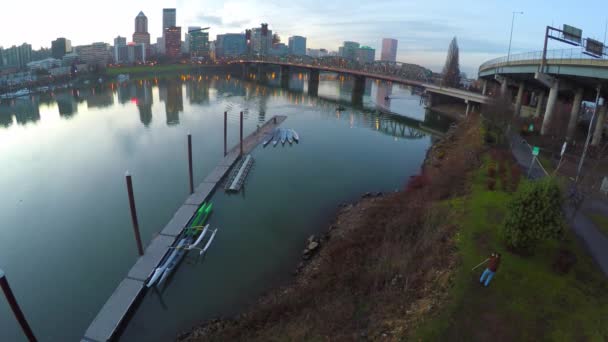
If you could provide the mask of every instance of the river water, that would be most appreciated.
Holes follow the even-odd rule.
[[[233,146],[238,141],[238,113],[243,110],[245,136],[274,115],[288,115],[283,127],[294,128],[302,138],[299,144],[254,149],[255,165],[241,194],[229,195],[220,189],[213,195],[214,211],[209,222],[220,230],[204,261],[193,255],[187,256],[162,293],[149,290],[124,330],[121,341],[164,341],[206,319],[237,313],[270,288],[285,283],[297,264],[307,236],[324,231],[338,204],[356,200],[363,192],[392,191],[403,186],[409,175],[415,174],[434,138],[430,132],[445,131],[451,121],[425,110],[411,88],[368,80],[361,105],[351,106],[353,80],[322,73],[317,96],[308,96],[307,74],[292,74],[287,87],[271,75],[263,83],[226,76],[177,75],[102,85],[3,102],[0,107],[0,263],[35,334],[42,341],[77,341],[138,257],[132,231],[124,175],[127,170],[133,175],[134,191],[144,246],[161,230],[188,195],[186,135],[192,133],[195,185],[201,182],[223,156],[223,112],[228,110],[228,145]],[[4,298],[0,298],[0,342],[25,340]],[[336,106],[345,106],[345,111],[337,112]]]

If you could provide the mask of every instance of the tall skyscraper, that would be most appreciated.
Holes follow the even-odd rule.
[[[2,60],[2,65],[5,67],[15,67],[23,70],[32,59],[32,49],[30,44],[24,43],[19,46],[12,46],[11,48],[5,49],[0,57],[0,60]]]
[[[165,51],[166,55],[172,58],[177,58],[181,56],[181,27],[172,26],[165,29],[164,31]]]
[[[190,33],[188,42],[189,46],[188,50],[192,56],[203,57],[209,56],[210,49],[209,38],[209,33],[201,30],[197,30]]]
[[[263,55],[267,55],[272,45],[272,31],[268,29],[268,24],[262,24],[261,27],[252,29],[251,32],[251,40],[250,38],[251,51],[255,54]]]
[[[397,40],[388,38],[384,38],[382,41],[381,61],[397,62],[396,61],[396,59],[398,42]]]
[[[56,59],[60,59],[66,54],[72,52],[71,41],[65,38],[57,38],[56,40],[52,41],[51,46],[52,53],[52,57]]]
[[[163,10],[163,22],[162,33],[166,29],[170,27],[176,27],[176,9],[174,8],[166,8],[164,9]]]
[[[148,22],[147,18],[141,10],[138,15],[135,19],[135,32],[133,35],[133,42],[137,44],[143,44],[148,50],[150,43],[150,35],[148,32]]]
[[[340,48],[341,50],[341,57],[343,57],[350,60],[355,60],[357,48],[358,50],[360,46],[359,42],[345,41],[343,45],[344,46]]]
[[[291,36],[293,37],[289,37],[288,41],[289,45],[289,53],[292,55],[299,55],[301,56],[306,55],[306,38],[301,36]]]

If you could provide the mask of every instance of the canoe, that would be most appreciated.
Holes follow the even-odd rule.
[[[263,142],[263,147],[266,147],[272,140],[275,134],[275,130],[273,130],[271,131],[266,133]]]
[[[281,129],[280,142],[284,145],[286,141],[287,137],[287,131],[285,129]]]
[[[186,242],[187,238],[182,238],[179,242],[175,249],[174,248],[169,256],[161,266],[157,267],[155,271],[150,279],[146,285],[148,288],[152,286],[160,279],[158,286],[169,274],[165,275],[168,268],[173,262],[179,253],[183,253],[182,248]]]
[[[295,130],[291,129],[293,135],[293,139],[297,142],[299,142],[299,136],[297,132]]]
[[[162,285],[164,282],[174,270],[176,266],[177,266],[184,256],[186,252],[183,248],[189,242],[190,238],[182,238],[176,247],[172,252],[170,256],[165,264],[166,266],[162,275],[158,282],[158,286]]]
[[[216,228],[213,232],[203,249],[200,251],[199,255],[201,256],[206,253],[206,252],[210,246],[216,234],[218,229]]]
[[[281,131],[282,130],[281,128],[277,128],[274,134],[272,144],[273,142],[273,146],[276,146],[280,139]]]
[[[209,224],[206,224],[196,241],[187,247],[186,250],[190,250],[196,248],[202,241],[209,228]]]
[[[290,145],[293,144],[293,133],[291,129],[287,129],[286,132],[287,141],[288,141]]]

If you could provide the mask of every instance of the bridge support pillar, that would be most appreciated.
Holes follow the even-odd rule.
[[[482,82],[482,95],[484,95],[485,96],[487,92],[487,88],[488,82],[486,79],[483,79]]]
[[[352,94],[352,103],[355,105],[361,106],[363,103],[363,95],[365,90],[365,86],[366,80],[364,76],[355,76],[355,80],[353,89]]]
[[[521,111],[523,96],[525,88],[525,86],[524,82],[522,82],[519,84],[515,107],[515,116],[518,117],[521,115]]]
[[[536,108],[535,117],[540,117],[543,104],[545,97],[545,91],[541,91],[539,94]]]
[[[241,77],[244,79],[248,77],[248,68],[247,64],[242,64],[241,67]]]
[[[553,83],[550,88],[548,99],[541,129],[541,135],[545,135],[549,129],[557,100],[559,89],[559,79],[555,79]]]
[[[318,94],[319,81],[320,77],[319,74],[319,70],[310,69],[309,73],[308,86],[308,94],[311,96],[317,96]]]
[[[467,100],[464,102],[466,102],[466,106],[465,117],[468,117],[471,107],[471,103]]]
[[[600,144],[602,136],[606,114],[608,107],[608,106],[605,102],[599,109],[599,114],[596,122],[593,137],[591,143],[592,146],[597,146]]]
[[[508,87],[508,82],[506,78],[504,78],[501,83],[500,93],[501,95],[505,95],[507,91]]]
[[[281,83],[281,87],[284,88],[288,88],[289,86],[290,69],[289,66],[281,66],[280,71]]]
[[[568,125],[567,129],[567,133],[566,137],[567,141],[571,141],[574,136],[577,121],[580,110],[581,104],[583,98],[584,88],[578,88],[575,93],[574,97]]]

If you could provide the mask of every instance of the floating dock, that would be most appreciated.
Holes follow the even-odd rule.
[[[126,324],[127,318],[144,292],[145,282],[168,252],[202,203],[208,200],[218,185],[236,162],[240,160],[240,147],[238,143],[227,154],[204,180],[177,210],[173,217],[161,231],[150,243],[145,250],[144,255],[140,257],[103,306],[86,331],[81,341],[86,342],[102,342],[109,341],[116,337],[116,332]],[[258,129],[243,140],[243,154],[251,152],[256,146],[262,142],[265,134],[275,129],[285,120],[287,116],[274,116]]]
[[[226,191],[238,192],[242,187],[248,174],[251,169],[253,165],[254,160],[252,156],[248,154],[246,157],[241,159],[237,166],[232,173],[227,182],[225,188]]]

